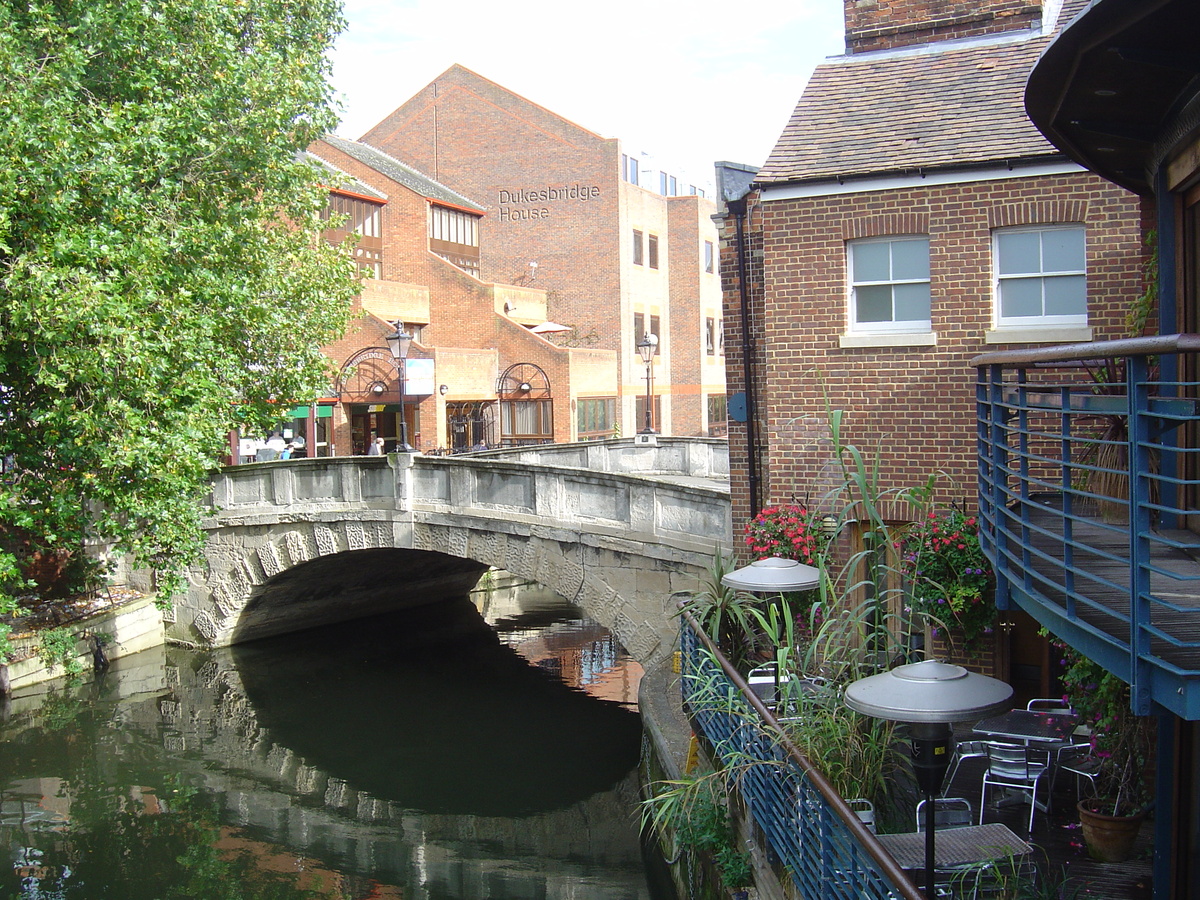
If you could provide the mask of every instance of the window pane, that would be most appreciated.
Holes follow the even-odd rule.
[[[908,240],[892,242],[892,279],[897,280],[920,280],[929,278],[929,249],[928,240]]]
[[[889,246],[886,242],[871,242],[853,245],[852,257],[853,261],[853,272],[852,279],[855,283],[870,281],[889,281],[890,273]]]
[[[892,290],[890,286],[884,285],[875,286],[861,286],[855,289],[856,307],[856,321],[860,323],[875,322],[888,322],[892,320]]]
[[[1083,316],[1087,314],[1086,280],[1084,276],[1059,276],[1044,279],[1045,301],[1045,315],[1070,315]]]
[[[930,287],[928,282],[912,284],[902,284],[894,286],[895,321],[913,321],[928,322],[931,317],[931,310]]]
[[[1080,271],[1085,270],[1085,250],[1084,229],[1057,229],[1048,231],[1043,234],[1043,264],[1045,272]]]
[[[1001,316],[1005,318],[1026,317],[1037,317],[1043,314],[1042,305],[1041,286],[1042,280],[1037,278],[1011,279],[1000,282]]]
[[[997,243],[999,259],[998,264],[998,272],[1002,275],[1013,274],[1036,273],[1041,272],[1040,247],[1040,232],[1003,232],[998,235]]]

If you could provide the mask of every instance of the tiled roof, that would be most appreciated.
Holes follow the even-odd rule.
[[[486,212],[485,208],[378,149],[363,143],[352,141],[333,135],[326,135],[322,139],[331,146],[345,153],[358,161],[430,200],[481,213]]]
[[[1034,62],[1047,43],[1047,37],[935,44],[919,48],[839,57],[817,67],[776,146],[756,180],[768,185],[976,166],[1062,156],[1031,124],[1024,110],[1024,86]]]
[[[307,162],[324,173],[324,177],[329,180],[328,187],[351,191],[360,195],[386,201],[387,195],[357,179],[323,159],[310,152],[305,152],[304,157]]]

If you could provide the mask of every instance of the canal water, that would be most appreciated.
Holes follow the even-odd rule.
[[[441,898],[661,900],[667,896],[644,858],[637,827],[637,772],[642,733],[635,699],[640,670],[605,631],[555,595],[534,586],[519,586],[211,653],[164,647],[116,662],[105,676],[14,698],[0,727],[0,837],[9,862],[0,871],[0,899],[247,900]]]

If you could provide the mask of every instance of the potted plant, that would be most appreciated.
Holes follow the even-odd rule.
[[[1150,804],[1151,780],[1148,774],[1154,747],[1153,719],[1133,713],[1129,685],[1095,662],[1068,648],[1063,649],[1065,701],[1080,714],[1082,723],[1090,729],[1092,794],[1078,803],[1084,838],[1091,856],[1103,861],[1116,862],[1128,858]]]

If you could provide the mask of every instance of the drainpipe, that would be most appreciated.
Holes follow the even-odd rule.
[[[760,510],[760,491],[758,471],[756,428],[757,421],[752,359],[752,345],[749,318],[750,306],[747,282],[747,269],[745,239],[745,225],[747,213],[747,201],[743,198],[726,202],[727,208],[735,215],[737,243],[737,259],[742,340],[743,374],[746,403],[746,430],[748,482],[751,516],[757,515]]]

